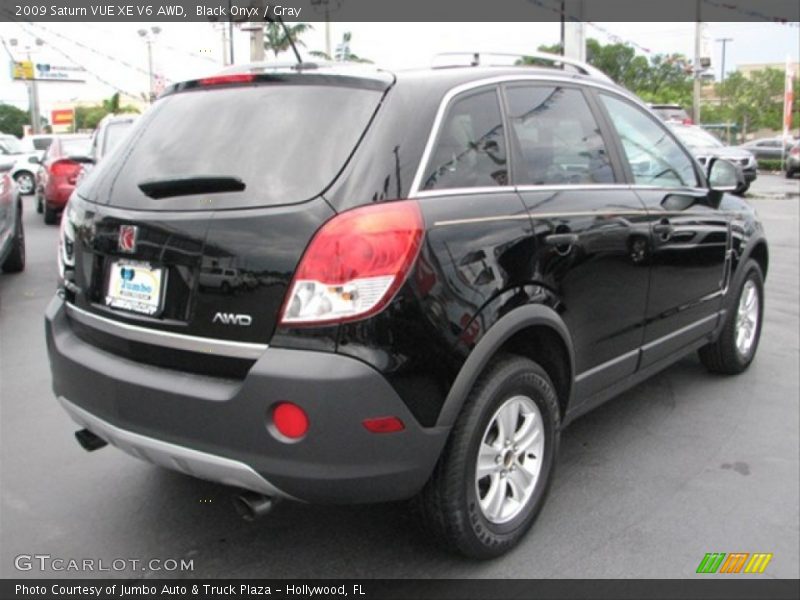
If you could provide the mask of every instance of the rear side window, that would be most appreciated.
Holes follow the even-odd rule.
[[[124,137],[133,123],[133,121],[122,121],[124,122],[113,123],[108,125],[105,132],[104,147],[102,150],[103,155],[108,154]]]
[[[642,110],[625,101],[601,93],[601,98],[618,133],[636,184],[671,188],[680,187],[696,187],[698,183],[693,161],[670,135],[664,126]]]
[[[516,183],[523,185],[592,184],[614,183],[614,174],[600,130],[583,94],[577,89],[554,86],[525,85],[506,88],[506,94],[509,110],[509,122],[520,151],[519,167],[515,175]]]
[[[496,90],[492,88],[488,90],[457,99],[450,106],[438,132],[438,137],[426,169],[422,189],[427,190],[478,187],[508,186],[508,172],[506,152],[506,143],[499,103]]]
[[[128,135],[124,135],[119,148],[89,174],[86,185],[90,186],[110,169],[119,170],[109,204],[130,208],[182,209],[196,207],[199,197],[178,196],[152,200],[138,187],[141,182],[187,179],[214,176],[240,179],[245,185],[245,190],[213,193],[215,208],[263,206],[299,203],[317,196],[333,181],[357,145],[380,101],[383,92],[372,89],[305,84],[267,84],[254,86],[208,89],[177,93],[160,99],[146,116],[138,121]],[[85,194],[92,194],[88,188],[82,188]]]

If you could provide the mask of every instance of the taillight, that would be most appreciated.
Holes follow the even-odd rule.
[[[50,167],[50,172],[52,176],[61,177],[66,177],[70,183],[74,184],[81,169],[81,164],[75,161],[67,159],[61,159],[52,163]]]
[[[692,125],[694,124],[692,119],[690,118],[685,118],[681,121],[685,125]]]
[[[222,75],[203,78],[199,79],[199,84],[203,86],[208,86],[232,84],[247,83],[253,82],[255,79],[255,74],[231,74],[227,75]]]
[[[281,323],[289,325],[320,325],[362,319],[377,313],[387,305],[403,283],[418,254],[423,235],[423,221],[417,202],[408,200],[362,207],[341,213],[326,223],[314,236],[297,269],[282,311]]]
[[[60,230],[58,248],[58,270],[60,279],[64,280],[67,267],[73,269],[75,264],[74,261],[74,242],[75,234],[74,225],[72,219],[72,212],[68,203],[63,213],[60,224]]]

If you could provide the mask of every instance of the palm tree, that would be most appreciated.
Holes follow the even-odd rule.
[[[293,25],[286,25],[284,31],[284,27],[281,23],[271,22],[266,24],[264,35],[264,48],[273,52],[276,58],[280,52],[283,52],[291,48],[291,41],[294,41],[295,45],[306,46],[298,37],[314,27],[307,23],[300,23]]]

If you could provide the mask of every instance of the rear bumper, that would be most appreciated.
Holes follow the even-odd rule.
[[[64,182],[53,181],[53,178],[51,177],[44,189],[44,196],[46,204],[52,208],[61,210],[65,207],[71,195],[75,188],[75,185]]]
[[[405,499],[419,491],[430,475],[446,439],[447,430],[421,428],[392,388],[377,371],[358,360],[330,353],[268,348],[253,366],[244,381],[204,377],[137,363],[100,350],[73,334],[62,297],[55,296],[46,313],[47,340],[55,394],[74,421],[110,443],[139,458],[198,477],[249,490],[311,502],[340,503],[372,502]],[[268,432],[267,423],[270,406],[286,399],[297,404],[308,413],[310,425],[307,435],[296,443],[281,442]],[[365,418],[398,416],[407,427],[400,433],[370,434],[361,424]]]

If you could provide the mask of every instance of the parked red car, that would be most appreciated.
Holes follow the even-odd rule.
[[[74,188],[84,161],[89,159],[91,139],[90,135],[74,134],[56,136],[42,159],[41,166],[37,175],[37,212],[44,213],[44,220],[48,225],[57,223],[59,215],[63,210]]]

